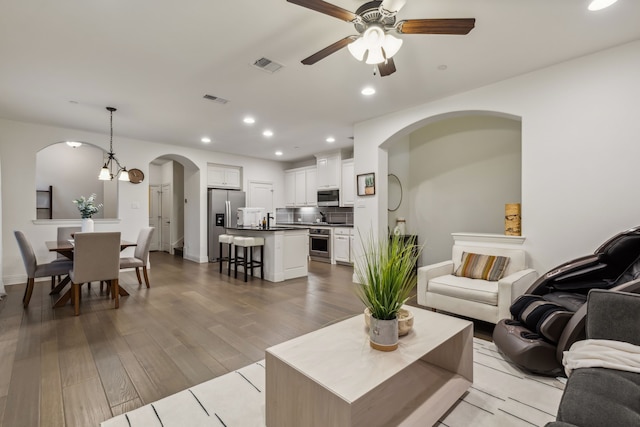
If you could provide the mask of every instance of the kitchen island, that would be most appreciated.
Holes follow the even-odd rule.
[[[306,277],[308,273],[309,233],[307,228],[280,226],[273,226],[268,228],[242,227],[226,228],[226,233],[232,235],[264,238],[264,279],[273,282],[278,282],[299,277]],[[259,258],[259,250],[255,249],[254,255]],[[257,268],[255,272],[259,279],[259,272]]]

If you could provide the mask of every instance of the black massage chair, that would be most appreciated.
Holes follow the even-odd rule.
[[[563,352],[568,350],[574,342],[585,338],[585,322],[587,293],[592,289],[604,289],[640,293],[640,227],[635,227],[614,236],[601,245],[593,255],[584,256],[560,265],[542,276],[532,284],[525,294],[515,299],[510,308],[512,319],[502,319],[496,326],[493,333],[493,340],[498,349],[510,360],[521,367],[535,373],[553,376],[564,376],[562,362]]]

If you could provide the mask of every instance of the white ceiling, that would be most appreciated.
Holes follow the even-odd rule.
[[[476,18],[476,27],[466,36],[434,35],[400,35],[405,44],[394,58],[398,72],[388,77],[373,76],[373,67],[357,61],[344,49],[309,67],[299,61],[347,35],[357,34],[351,24],[281,0],[0,0],[0,117],[109,134],[107,105],[119,108],[114,115],[114,148],[117,153],[118,136],[286,161],[306,159],[316,152],[352,146],[352,130],[354,123],[467,90],[640,38],[640,0],[623,0],[600,12],[587,12],[587,0],[408,0],[397,19],[438,18]],[[249,65],[264,56],[285,66],[273,75]],[[364,1],[334,0],[333,4],[354,12]],[[366,98],[359,94],[364,85],[375,85],[376,95]],[[225,106],[202,98],[206,93],[230,100]],[[250,127],[241,119],[250,113],[258,120]],[[265,128],[273,129],[274,136],[268,140],[261,135]],[[200,140],[206,134],[214,141],[206,146]],[[329,146],[324,139],[331,134],[337,141]],[[282,157],[273,156],[277,148],[285,151]]]

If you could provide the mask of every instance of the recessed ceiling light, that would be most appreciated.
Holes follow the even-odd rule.
[[[243,122],[247,124],[251,124],[255,123],[255,119],[252,117],[248,116],[243,119]]]
[[[589,4],[588,9],[591,11],[597,11],[608,7],[615,3],[618,0],[594,0]]]
[[[375,89],[372,87],[366,87],[362,89],[361,94],[366,96],[370,96],[376,93]]]
[[[66,141],[66,143],[69,147],[76,148],[80,147],[82,144],[81,142],[71,141]]]
[[[331,143],[335,142],[335,138],[331,136],[326,138],[326,142]]]
[[[273,136],[273,132],[272,131],[267,129],[268,130],[263,131],[263,136],[267,137],[271,137]]]
[[[282,156],[283,154],[283,152],[281,151],[276,151],[275,154],[277,156]]]
[[[208,137],[202,137],[201,140],[201,142],[206,143],[210,143],[211,141],[212,140]]]

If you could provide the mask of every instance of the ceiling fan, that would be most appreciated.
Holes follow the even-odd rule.
[[[389,33],[393,32],[403,34],[433,34],[464,35],[469,33],[475,26],[475,18],[455,19],[416,19],[396,21],[396,14],[405,4],[407,0],[395,0],[369,1],[358,8],[355,13],[321,0],[286,0],[289,2],[352,23],[359,35],[350,35],[326,47],[301,61],[304,65],[311,65],[347,46],[351,54],[360,61],[364,60],[368,64],[377,65],[381,77],[387,76],[395,72],[396,68],[392,57],[398,52],[402,44],[402,40]]]

